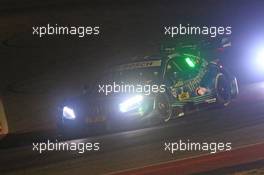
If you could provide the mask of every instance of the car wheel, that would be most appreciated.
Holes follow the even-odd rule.
[[[173,111],[173,109],[171,105],[170,106],[170,102],[169,99],[167,95],[158,95],[156,98],[155,107],[157,111],[159,116],[158,116],[161,121],[164,122],[168,122],[171,118]]]
[[[223,74],[218,74],[217,78],[216,79],[216,101],[219,105],[224,106],[228,106],[230,104],[231,100],[231,88],[226,78]]]

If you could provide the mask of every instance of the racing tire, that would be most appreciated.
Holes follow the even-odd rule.
[[[155,109],[156,109],[158,113],[158,117],[161,122],[168,122],[171,118],[173,113],[173,109],[170,103],[169,97],[167,95],[163,94],[156,96],[155,105]]]
[[[231,102],[232,97],[231,92],[231,87],[228,81],[224,75],[224,74],[219,73],[221,74],[217,74],[215,87],[216,91],[216,103],[221,106],[223,107],[228,106]]]

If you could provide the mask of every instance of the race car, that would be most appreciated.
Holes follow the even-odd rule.
[[[101,126],[109,128],[119,126],[124,126],[133,123],[166,122],[175,117],[179,117],[184,115],[191,109],[206,104],[216,104],[220,106],[227,106],[239,93],[237,80],[221,63],[218,59],[211,60],[201,57],[200,52],[195,52],[194,46],[177,49],[173,49],[169,52],[156,56],[149,56],[116,66],[107,72],[103,79],[98,82],[93,90],[73,99],[67,100],[59,109],[59,126],[65,131],[72,129],[76,129],[81,130]]]

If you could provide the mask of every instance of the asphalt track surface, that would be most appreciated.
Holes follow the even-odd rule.
[[[93,174],[105,174],[167,162],[194,157],[200,155],[207,154],[210,152],[186,151],[177,151],[172,154],[164,149],[164,142],[176,142],[180,140],[189,140],[193,142],[232,142],[232,150],[249,145],[263,143],[264,139],[263,135],[264,127],[264,83],[259,83],[242,87],[240,95],[231,105],[225,108],[216,108],[208,109],[180,118],[174,120],[166,124],[157,126],[115,133],[88,137],[83,139],[69,140],[67,141],[76,143],[85,142],[100,142],[100,151],[88,151],[81,155],[75,151],[67,151],[59,152],[55,151],[45,152],[40,154],[36,151],[32,151],[33,147],[32,144],[17,147],[0,149],[0,170],[1,174]]]

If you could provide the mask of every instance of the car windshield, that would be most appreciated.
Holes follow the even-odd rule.
[[[192,55],[184,54],[185,55],[178,56],[170,60],[168,64],[167,63],[167,68],[166,73],[168,77],[171,77],[175,79],[176,76],[178,78],[176,79],[186,80],[193,77],[197,75],[200,69],[202,64],[202,60],[198,57],[196,57]]]

